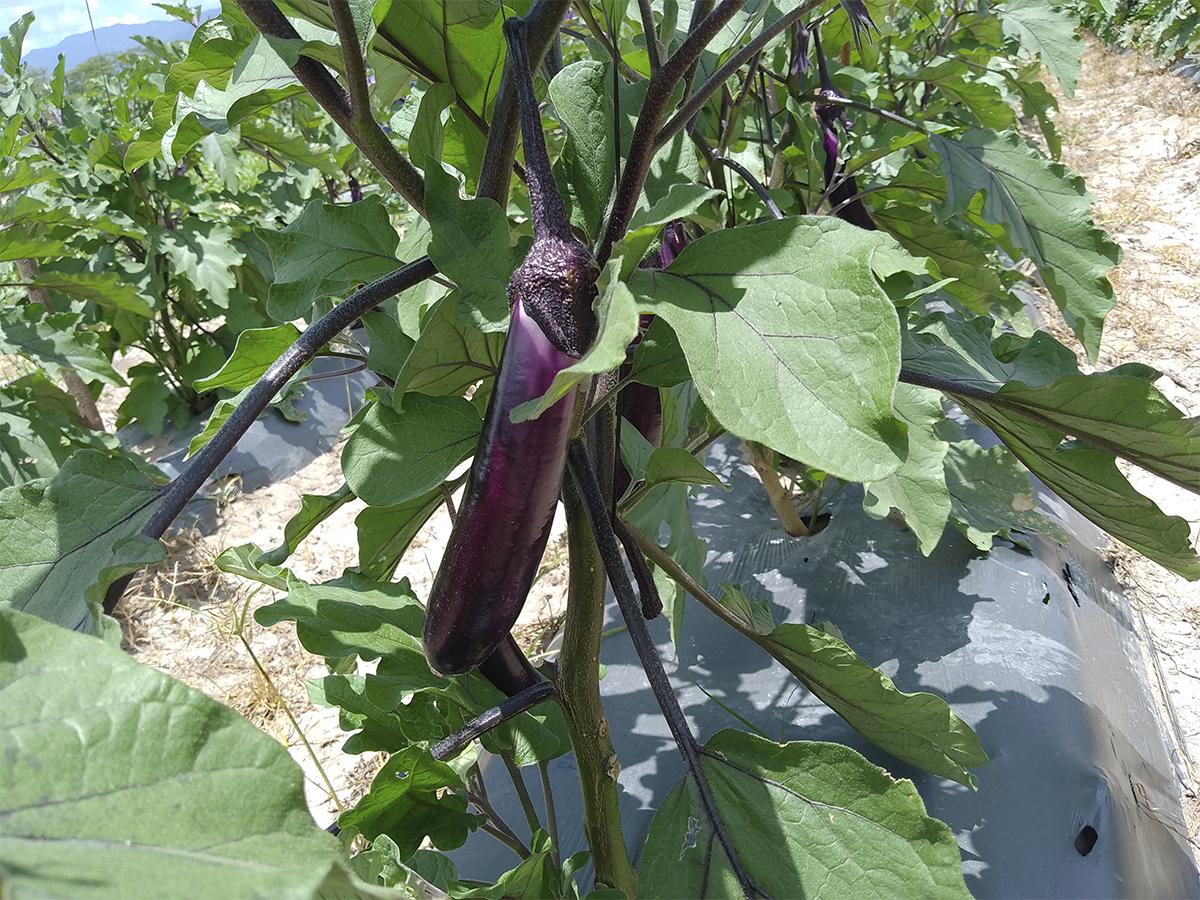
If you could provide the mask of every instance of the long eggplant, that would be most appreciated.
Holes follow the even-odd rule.
[[[574,393],[568,394],[535,420],[514,424],[509,415],[518,405],[543,395],[558,372],[575,362],[591,342],[595,327],[593,310],[598,270],[591,253],[572,234],[549,166],[519,20],[505,23],[517,89],[535,238],[527,257],[512,275],[507,289],[512,316],[507,341],[465,493],[429,598],[424,633],[425,653],[432,667],[443,674],[463,674],[483,665],[483,673],[508,693],[523,680],[520,654],[514,655],[510,632],[524,604],[548,540],[563,474],[574,411]]]
[[[858,186],[855,176],[845,174],[839,159],[840,148],[837,128],[844,125],[844,108],[838,104],[818,101],[815,105],[815,112],[823,128],[822,143],[824,154],[824,177],[829,202],[835,216],[866,230],[876,230],[876,226],[858,195]],[[821,86],[819,93],[821,97],[835,100],[846,99],[833,85],[820,41],[818,28],[813,28],[812,35],[818,63]]]

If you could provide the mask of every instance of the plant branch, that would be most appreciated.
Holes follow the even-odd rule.
[[[650,0],[638,0],[638,5],[643,28],[647,54],[652,77],[657,74],[661,66],[660,50],[653,18],[653,13]]]
[[[808,0],[797,8],[783,15],[739,50],[697,89],[690,96],[655,137],[653,143],[655,150],[665,145],[691,120],[713,94],[718,91],[739,68],[755,56],[772,40],[810,12],[811,9],[821,4],[825,0]]]
[[[604,266],[614,245],[624,235],[636,207],[656,149],[655,137],[677,84],[710,42],[736,12],[744,6],[747,0],[722,0],[715,10],[703,19],[650,81],[636,123],[626,163],[604,234],[596,254],[598,263]]]
[[[691,731],[661,663],[625,570],[601,488],[584,445],[576,439],[569,447],[569,466],[572,477],[584,501],[585,510],[630,636],[651,688],[683,758],[685,766],[693,782],[710,827],[724,852],[745,896],[750,897],[765,896],[745,869],[724,826],[700,759],[700,747]]]
[[[519,127],[516,86],[506,61],[495,103],[484,153],[484,158],[478,182],[477,196],[489,197],[505,208],[507,204],[510,175],[515,159]],[[569,8],[569,0],[538,0],[523,18],[525,25],[526,49],[530,64],[536,71]]]
[[[806,93],[799,93],[791,95],[797,102],[810,102],[855,109],[884,119],[922,133],[928,133],[927,129],[918,122],[896,113],[843,97],[833,96],[822,96]]]
[[[554,684],[548,681],[542,681],[517,693],[485,711],[470,721],[459,731],[434,745],[431,751],[434,758],[443,761],[452,758],[463,748],[482,735],[538,704],[553,697],[556,692]]]
[[[899,374],[899,381],[916,386],[938,390],[962,405],[977,418],[987,418],[971,401],[982,401],[1039,424],[1072,436],[1081,441],[1143,468],[1145,464],[1125,446],[1093,434],[1083,435],[1073,432],[1064,424],[1025,405],[1011,400],[997,393],[951,380],[918,373],[902,368]],[[1152,470],[1155,475],[1193,493],[1199,493],[1194,486],[1163,472]]]
[[[154,512],[142,530],[143,535],[159,539],[241,437],[257,419],[281,388],[336,335],[378,304],[431,276],[436,270],[428,257],[423,257],[361,288],[308,328],[265,372],[213,437],[195,457],[184,471],[163,489]],[[104,612],[111,613],[132,577],[131,573],[111,585],[104,602]]]
[[[532,835],[541,829],[541,823],[539,819],[527,786],[524,781],[521,771],[509,753],[501,753],[500,756],[512,782],[528,826]]]
[[[714,155],[713,159],[737,173],[754,190],[773,218],[780,219],[784,217],[782,212],[764,185],[749,172],[746,168],[736,161],[728,157]]]
[[[695,32],[706,16],[711,12],[714,0],[695,0],[692,11],[692,15],[688,27],[688,34]],[[699,65],[700,57],[697,56],[685,72],[683,78],[683,101],[686,101],[691,94],[694,84],[695,75]]]
[[[562,863],[556,807],[548,764],[545,760],[539,760],[537,764],[540,778],[544,804],[547,816],[547,825],[553,848],[553,853],[555,865],[561,868]]]
[[[488,823],[484,823],[481,827],[482,831],[492,836],[509,848],[522,860],[530,858],[531,851],[514,835]],[[489,810],[479,806],[477,798],[470,800],[487,815]]]
[[[364,57],[355,27],[352,11],[348,2],[331,2],[330,9],[341,48],[349,90],[351,118],[358,127],[371,118],[371,111]]]
[[[621,766],[611,743],[610,729],[599,693],[600,656],[606,588],[603,566],[579,496],[570,479],[563,479],[563,499],[566,512],[570,565],[569,595],[558,662],[557,682],[578,769],[584,833],[594,861],[597,888],[615,888],[629,897],[636,896],[637,882],[622,830],[621,815],[616,779]]]
[[[395,147],[371,115],[368,106],[364,112],[354,112],[345,92],[325,66],[310,57],[298,56],[291,70],[308,92],[383,176],[415,210],[424,215],[424,181],[421,175]],[[300,35],[272,0],[237,0],[239,6],[258,30],[266,36],[290,40],[300,40]],[[358,43],[350,26],[354,45]],[[334,3],[335,16],[339,4]],[[357,56],[361,67],[361,52]]]

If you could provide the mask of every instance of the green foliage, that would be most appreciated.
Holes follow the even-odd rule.
[[[281,5],[298,37],[264,37],[231,0],[184,45],[161,44],[46,76],[20,64],[28,15],[0,39],[0,353],[18,358],[18,378],[0,386],[0,686],[23,692],[11,715],[17,758],[3,818],[25,830],[7,873],[21,889],[61,891],[58,879],[85,874],[100,894],[186,884],[197,895],[575,897],[582,864],[534,825],[520,864],[483,885],[464,882],[444,855],[495,822],[481,789],[478,745],[520,768],[571,752],[562,706],[546,701],[486,733],[452,759],[435,760],[430,747],[503,699],[479,673],[447,679],[431,671],[420,647],[425,608],[408,579],[393,580],[419,530],[462,484],[502,360],[509,309],[505,282],[529,244],[528,193],[518,178],[502,201],[475,197],[506,53],[501,25],[525,0],[352,0],[349,9],[367,73],[370,105],[336,127],[291,70],[303,58],[352,83],[327,2],[293,0]],[[1079,18],[1174,57],[1200,32],[1196,0],[1156,0],[1133,9],[1000,0],[986,7],[943,2],[839,3],[820,22],[831,81],[851,104],[836,129],[839,168],[864,228],[843,219],[848,198],[825,179],[825,136],[813,109],[821,67],[794,66],[792,35],[780,34],[711,94],[703,85],[741,46],[792,8],[770,0],[745,3],[705,49],[688,90],[704,92],[689,125],[652,149],[645,184],[623,199],[614,188],[631,167],[655,44],[668,55],[684,43],[693,3],[652,3],[650,35],[637,3],[583,2],[547,68],[541,122],[573,225],[594,244],[621,203],[634,201],[598,283],[594,344],[511,418],[529,422],[572,390],[592,429],[611,421],[602,405],[633,381],[657,390],[663,434],[655,444],[622,419],[618,453],[631,482],[614,511],[671,557],[651,569],[676,641],[682,636],[685,581],[704,589],[707,546],[692,523],[691,491],[723,487],[700,451],[726,433],[789,465],[817,524],[822,492],[860,481],[869,515],[899,514],[927,556],[952,525],[980,549],[1035,531],[1060,537],[1059,525],[1038,508],[1028,473],[1115,537],[1188,578],[1200,576],[1186,521],[1166,516],[1123,477],[1117,458],[1199,491],[1200,428],[1152,386],[1157,374],[1141,365],[1084,375],[1072,349],[1031,328],[1023,308],[1028,288],[1045,288],[1091,360],[1100,349],[1118,249],[1096,225],[1082,180],[1060,163],[1050,75],[1070,95],[1080,72]],[[112,581],[163,554],[141,531],[160,493],[155,477],[83,424],[78,399],[128,383],[117,419],[158,435],[212,409],[189,450],[202,448],[309,324],[360,287],[428,254],[439,275],[379,304],[322,349],[378,379],[353,405],[336,491],[302,495],[277,548],[230,547],[217,563],[282,595],[255,613],[261,626],[290,628],[328,670],[307,682],[311,698],[337,710],[347,752],[389,754],[368,793],[340,817],[348,838],[370,841],[350,862],[303,815],[298,775],[279,748],[222,709],[100,644],[27,618],[100,628],[97,605]],[[768,895],[965,896],[957,846],[907,782],[896,781],[846,747],[722,732],[709,741],[702,760],[738,854]],[[987,757],[975,733],[936,695],[902,692],[828,628],[774,621],[768,606],[730,583],[713,610],[884,752],[971,788]],[[691,789],[681,784],[658,809],[642,858],[642,895],[735,896],[733,874]],[[346,504],[357,503],[358,565],[332,581],[309,585],[284,566],[305,540]],[[387,140],[423,173],[425,218],[415,215],[357,149]],[[951,403],[1003,442],[986,450],[946,416]],[[104,861],[80,846],[47,854],[32,836],[107,841]],[[690,242],[667,267],[656,251],[668,224]],[[51,746],[76,754],[71,772],[34,771]],[[306,365],[283,388],[280,410],[313,372]],[[85,722],[65,739],[56,719]],[[1022,129],[1039,129],[1050,157]]]
[[[0,752],[6,761],[0,776],[0,864],[8,889],[18,894],[153,898],[171,895],[218,898],[255,895],[316,899],[340,866],[338,842],[315,826],[305,806],[302,773],[281,745],[205,695],[129,658],[124,652],[96,638],[78,635],[28,614],[0,608],[0,689],[6,698],[0,713]]]
[[[721,731],[705,745],[703,764],[729,835],[755,883],[769,896],[844,896],[890,898],[970,897],[962,880],[958,848],[948,828],[925,814],[924,805],[910,781],[897,781],[844,745],[813,742],[777,744],[743,732]],[[684,896],[734,897],[743,895],[724,855],[686,783],[680,783],[666,798],[651,824],[639,871],[639,897]],[[862,854],[862,847],[871,847],[870,865]]]
[[[109,584],[123,575],[162,558],[163,552],[158,542],[138,535],[157,497],[157,485],[129,459],[86,449],[71,456],[52,479],[38,479],[0,490],[0,603],[70,628],[91,623],[91,628],[99,629],[98,606]]]

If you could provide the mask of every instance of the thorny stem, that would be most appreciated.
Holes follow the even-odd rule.
[[[606,263],[614,245],[625,233],[638,201],[656,149],[655,136],[677,84],[710,42],[736,12],[744,6],[747,0],[722,0],[715,10],[703,19],[649,82],[632,138],[626,164],[597,254],[597,261],[602,266]]]
[[[656,75],[661,65],[660,50],[653,18],[653,13],[650,0],[638,0],[639,13],[641,18],[649,65],[652,77]]]
[[[350,4],[334,2],[329,6],[339,40],[346,72],[346,79],[349,87],[351,116],[356,125],[367,124],[367,120],[371,118],[371,112],[364,57],[356,31]]]
[[[821,4],[825,0],[808,0],[797,8],[783,15],[771,25],[740,49],[696,90],[653,138],[653,151],[662,147],[684,128],[715,92],[721,89],[733,74],[757,54],[773,39],[803,17],[813,8]]]
[[[688,26],[688,34],[693,33],[704,19],[711,11],[714,0],[695,0]],[[695,75],[701,58],[697,56],[686,70],[683,77],[683,102],[689,98],[693,90]]]
[[[700,747],[689,727],[660,660],[623,564],[617,539],[612,527],[602,491],[585,446],[576,439],[569,447],[568,456],[571,475],[584,501],[584,506],[603,561],[632,641],[648,681],[681,754],[713,833],[720,844],[746,898],[764,896],[746,870],[723,824],[700,759]]]
[[[356,116],[344,91],[326,67],[315,59],[301,55],[291,67],[293,73],[310,94],[384,177],[416,211],[424,215],[424,181],[421,175],[396,148],[367,110]],[[300,36],[272,0],[238,0],[238,5],[263,35],[299,41]]]

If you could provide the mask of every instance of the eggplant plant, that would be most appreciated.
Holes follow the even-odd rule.
[[[844,489],[868,512],[907,528],[924,556],[956,527],[980,548],[1059,527],[1034,501],[1028,474],[1113,537],[1190,580],[1200,576],[1188,526],[1133,489],[1117,459],[1199,492],[1200,428],[1157,391],[1148,365],[1085,373],[1099,349],[1118,250],[1093,221],[1082,181],[1061,164],[1044,69],[1070,93],[1080,65],[1078,18],[1065,8],[1008,0],[996,3],[727,0],[444,4],[435,0],[225,0],[174,65],[138,134],[148,160],[184,141],[264,126],[303,96],[338,130],[336,159],[377,189],[347,204],[314,196],[262,231],[273,273],[263,307],[287,342],[238,341],[222,369],[243,391],[210,419],[203,446],[170,482],[130,458],[84,448],[66,458],[56,475],[0,492],[0,691],[10,698],[0,715],[0,772],[0,874],[18,890],[104,895],[456,897],[967,896],[959,846],[913,786],[848,748],[786,726],[775,738],[739,727],[697,736],[661,659],[696,616],[712,616],[783,669],[889,760],[970,791],[988,777],[988,748],[942,697],[903,690],[846,644],[834,623],[776,622],[756,583],[711,585],[694,521],[724,488],[716,458],[757,469],[769,493],[781,467],[797,473],[811,504],[797,516],[804,532],[822,525],[822,499]],[[387,754],[367,793],[345,801],[327,835],[308,819],[299,772],[273,742],[208,699],[130,661],[110,644],[56,626],[113,636],[111,617],[132,574],[162,558],[160,538],[276,395],[330,349],[355,356],[377,377],[347,429],[340,488],[303,498],[278,547],[229,547],[217,564],[283,595],[254,612],[260,625],[288,627],[328,671],[308,684],[313,698],[338,710],[347,754]],[[610,589],[630,641],[677,752],[678,785],[659,803],[644,843],[633,845],[621,810],[621,764],[602,689],[605,606]],[[565,617],[552,651],[522,647],[512,635],[561,506],[570,560]],[[359,563],[335,580],[309,585],[286,565],[304,539],[353,498]],[[428,597],[414,591],[405,550],[440,506],[454,522]],[[570,757],[583,827],[562,830],[549,764]],[[481,881],[457,869],[483,841],[502,846],[515,866]],[[1023,300],[1031,290],[1056,307],[1078,348],[1033,327]],[[41,762],[67,744],[79,763],[59,779]],[[506,777],[523,823],[495,803]]]

